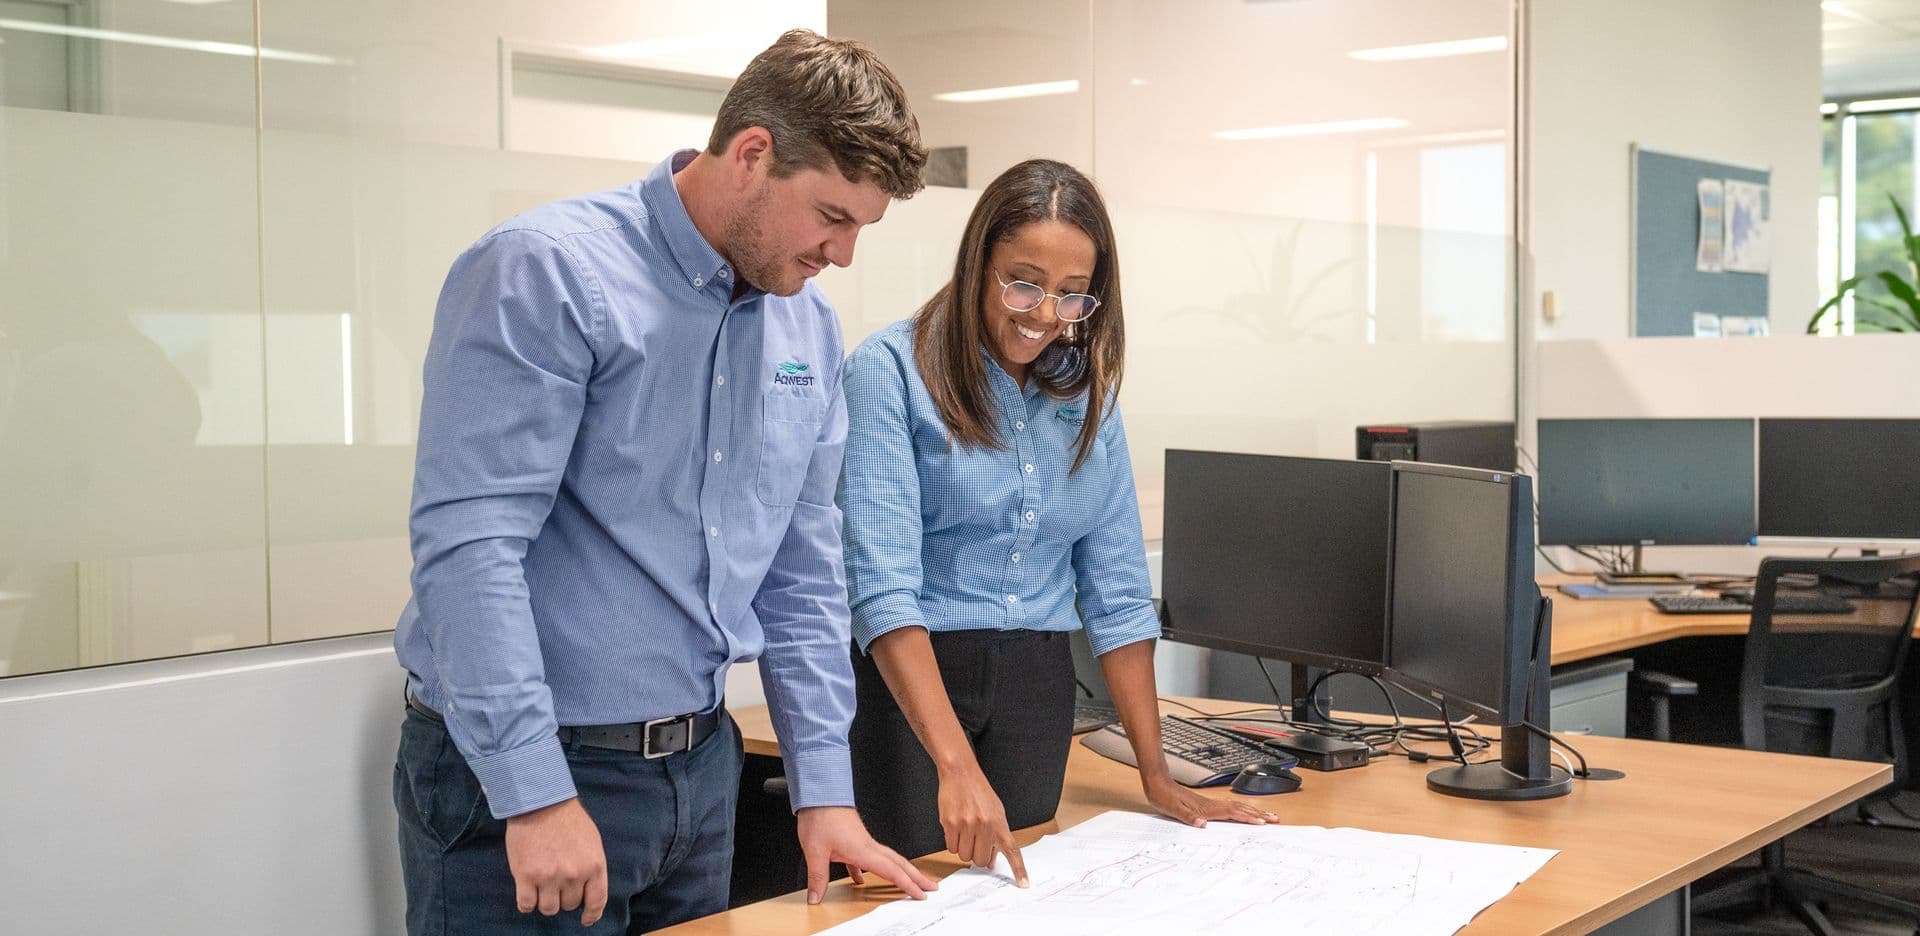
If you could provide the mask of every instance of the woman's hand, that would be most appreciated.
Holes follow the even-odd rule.
[[[1220,820],[1259,825],[1279,821],[1280,816],[1236,800],[1207,797],[1181,786],[1170,778],[1143,778],[1143,786],[1149,803],[1162,814],[1188,825],[1203,828],[1209,821]]]
[[[1001,801],[977,765],[942,774],[939,781],[938,808],[947,848],[974,866],[992,868],[995,852],[1006,855],[1018,887],[1028,887],[1028,877],[1021,854],[1012,837]]]

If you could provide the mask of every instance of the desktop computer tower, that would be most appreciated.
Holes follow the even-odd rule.
[[[1357,459],[1385,461],[1399,460],[1507,471],[1516,471],[1515,432],[1513,422],[1485,422],[1452,421],[1444,422],[1363,425],[1357,428]]]

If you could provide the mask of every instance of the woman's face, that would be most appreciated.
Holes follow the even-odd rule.
[[[981,302],[988,350],[1005,371],[1024,385],[1029,365],[1064,332],[1066,324],[1057,317],[1057,299],[1047,297],[1037,307],[1023,313],[1007,307],[1003,283],[1019,281],[1035,284],[1054,296],[1089,292],[1098,254],[1091,238],[1075,226],[1055,219],[1028,223],[990,249]]]

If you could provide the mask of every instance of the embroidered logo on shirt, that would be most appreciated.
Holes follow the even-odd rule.
[[[775,384],[798,386],[811,386],[815,381],[815,376],[806,373],[810,368],[809,364],[789,360],[778,365],[773,380]]]
[[[1081,408],[1064,406],[1057,409],[1056,414],[1059,419],[1070,424],[1080,424],[1084,422],[1084,412]]]

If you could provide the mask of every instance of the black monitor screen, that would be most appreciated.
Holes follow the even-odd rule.
[[[1377,675],[1384,658],[1391,468],[1387,463],[1169,450],[1166,463],[1163,574],[1167,637],[1177,641],[1297,663]]]
[[[1759,529],[1760,535],[1860,539],[1920,539],[1920,420],[1765,419],[1759,423]]]
[[[1531,549],[1526,509],[1531,500],[1526,477],[1507,473],[1398,463],[1395,472],[1390,659],[1392,673],[1507,724],[1509,713],[1519,712],[1532,648]]]
[[[1747,419],[1556,419],[1539,421],[1539,540],[1550,545],[1734,545],[1750,543],[1755,533],[1754,422]]]

